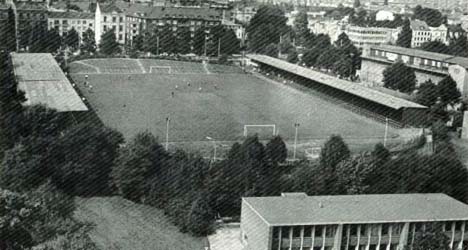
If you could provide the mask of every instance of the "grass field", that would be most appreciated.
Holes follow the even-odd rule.
[[[81,221],[90,222],[95,225],[94,229],[90,232],[90,237],[100,249],[105,250],[200,250],[204,250],[206,243],[206,239],[193,237],[187,234],[180,233],[178,229],[168,220],[161,210],[148,206],[136,204],[120,197],[98,197],[89,199],[77,198],[77,209],[75,212],[75,218]]]
[[[166,117],[170,117],[169,130],[169,142],[182,142],[205,141],[208,135],[218,141],[233,141],[243,139],[244,124],[275,124],[280,135],[291,142],[295,135],[294,123],[299,123],[298,134],[299,141],[315,140],[328,138],[332,134],[340,134],[346,139],[381,140],[384,135],[385,125],[351,112],[340,106],[322,99],[311,93],[286,85],[269,82],[248,74],[237,73],[239,68],[216,65],[204,65],[200,63],[181,62],[158,60],[108,59],[104,60],[88,60],[71,64],[71,71],[75,80],[82,92],[105,124],[122,132],[127,139],[139,132],[149,130],[164,142],[166,134]],[[169,66],[174,69],[172,73],[147,73],[152,66]],[[257,130],[250,128],[248,134],[258,132],[260,136],[272,135],[272,128],[261,128]],[[89,81],[93,88],[91,92],[83,85],[85,73],[89,73]],[[389,137],[396,137],[399,131],[389,127]]]

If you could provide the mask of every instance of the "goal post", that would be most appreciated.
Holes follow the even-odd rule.
[[[170,66],[150,66],[149,74],[150,73],[166,73],[171,74],[172,72],[172,67]]]
[[[267,129],[271,131],[271,135],[273,136],[277,135],[277,131],[276,126],[275,124],[248,124],[244,125],[244,137],[247,137],[249,133],[249,128],[250,128],[256,131]]]

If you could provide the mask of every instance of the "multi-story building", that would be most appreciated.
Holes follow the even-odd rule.
[[[131,43],[137,34],[141,33],[144,30],[162,30],[163,27],[169,27],[174,33],[179,29],[187,29],[193,38],[196,30],[202,27],[213,27],[222,24],[222,17],[220,11],[211,8],[193,7],[153,7],[147,9],[144,11],[135,12],[127,15],[127,23],[128,31],[127,42]]]
[[[99,2],[96,6],[95,15],[95,38],[96,44],[100,44],[101,36],[110,29],[114,29],[117,41],[121,44],[125,43],[126,32],[125,21],[126,16],[125,11],[121,8],[113,4],[105,5],[100,6]]]
[[[447,45],[447,34],[448,28],[443,24],[438,27],[430,27],[426,22],[419,20],[411,20],[410,25],[412,30],[412,34],[411,47],[420,47],[423,43],[431,41],[439,41]]]
[[[48,24],[47,21],[47,5],[42,2],[37,3],[35,2],[19,2],[14,4],[15,5],[17,24],[17,32],[19,43],[21,48],[25,47],[30,34],[33,29],[40,28],[47,29]]]
[[[323,19],[319,19],[315,20],[309,20],[309,30],[316,34],[325,34],[329,36],[332,42],[336,41],[339,35],[346,30],[347,22],[341,21],[343,20]]]
[[[83,12],[49,12],[48,19],[48,28],[57,30],[61,36],[66,36],[67,32],[73,29],[78,33],[81,39],[85,31],[89,29],[94,30],[94,25],[95,19],[93,13]]]
[[[253,250],[402,250],[412,246],[416,237],[424,231],[433,223],[442,225],[440,229],[448,236],[450,249],[463,249],[468,243],[468,205],[458,201],[444,194],[403,194],[369,195],[315,196],[308,196],[304,193],[287,193],[277,197],[250,197],[242,199],[241,224],[241,240],[246,249]]]
[[[356,47],[361,48],[365,46],[377,45],[394,43],[397,39],[398,35],[402,28],[394,28],[396,29],[381,27],[363,27],[350,25],[346,27],[345,32]]]
[[[248,24],[253,17],[256,13],[257,12],[257,8],[252,6],[247,6],[249,7],[243,7],[235,8],[230,12],[231,14],[231,20],[236,20],[239,22],[246,24]]]
[[[415,70],[417,85],[421,84],[430,79],[432,82],[437,83],[449,74],[454,79],[463,96],[468,95],[468,58],[460,57],[444,54],[429,52],[421,50],[388,45],[382,45],[380,46],[371,46],[363,50],[362,56],[360,78],[363,81],[376,85],[383,86],[383,71],[389,66],[399,60]]]

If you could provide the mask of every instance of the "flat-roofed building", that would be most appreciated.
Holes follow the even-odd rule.
[[[455,56],[444,54],[425,51],[421,50],[389,45],[382,45],[380,46],[371,46],[364,49],[362,56],[360,77],[362,81],[368,82],[374,85],[383,86],[383,71],[389,66],[399,60],[415,70],[417,81],[417,86],[429,79],[436,84],[449,74],[457,83],[458,88],[464,96],[468,95],[468,58]]]
[[[359,48],[363,48],[365,46],[379,45],[384,44],[388,44],[396,42],[398,35],[402,28],[398,28],[392,29],[394,28],[378,27],[365,27],[350,25],[346,27],[345,32],[354,45]]]
[[[73,29],[77,32],[81,40],[83,35],[85,31],[89,29],[94,30],[94,13],[84,12],[74,12],[68,11],[70,12],[49,12],[48,19],[48,28],[57,30],[61,36],[66,36],[67,32]]]
[[[364,250],[402,250],[412,246],[416,236],[425,230],[429,223],[440,223],[444,232],[450,240],[449,247],[453,249],[463,249],[468,243],[468,205],[454,199],[444,194],[389,194],[367,195],[315,196],[308,196],[304,193],[284,193],[280,196],[274,197],[247,197],[242,199],[241,222],[241,241],[248,250]]]
[[[55,109],[59,112],[66,112],[87,111],[88,109],[51,54],[47,53],[11,53],[15,76],[18,82],[18,88],[24,91],[27,101],[23,104],[28,106],[32,105],[41,104],[46,105],[47,107]]]

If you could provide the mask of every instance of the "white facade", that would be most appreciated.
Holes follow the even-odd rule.
[[[95,18],[95,34],[96,44],[99,44],[102,34],[111,29],[114,29],[115,34],[117,42],[121,44],[125,44],[126,30],[125,20],[126,18],[125,13],[121,11],[117,11],[116,9],[112,9],[108,11],[102,9],[102,8],[98,3],[96,7]]]
[[[443,23],[441,26],[437,27],[429,27],[429,28],[431,31],[431,40],[434,41],[439,41],[445,44],[448,44],[448,38],[447,40],[448,33],[448,29]]]
[[[443,24],[438,27],[431,27],[427,25],[424,21],[416,20],[411,21],[412,36],[411,47],[415,48],[420,47],[423,43],[431,41],[439,41],[445,44],[448,44],[448,38],[447,40],[448,32],[448,28]]]
[[[361,48],[365,46],[377,45],[394,43],[396,40],[398,35],[402,28],[390,29],[392,28],[372,27],[362,27],[349,25],[345,32],[356,47]]]
[[[309,21],[309,28],[313,33],[318,34],[326,34],[330,37],[331,41],[332,42],[336,41],[338,37],[341,33],[345,31],[345,27],[347,26],[340,21],[332,20],[311,20],[313,21]]]

